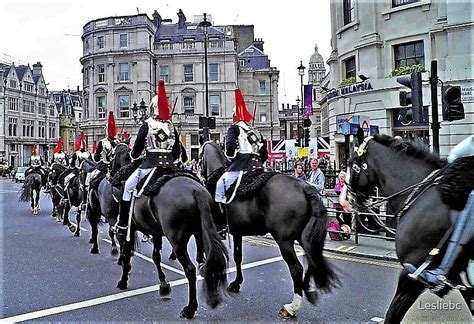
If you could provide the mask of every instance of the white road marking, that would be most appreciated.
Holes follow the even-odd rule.
[[[41,318],[47,316],[53,315],[79,309],[90,307],[114,301],[158,291],[159,289],[159,285],[154,285],[152,286],[126,291],[106,296],[75,303],[55,307],[51,308],[18,315],[2,319],[0,319],[0,323],[6,323],[19,322]],[[262,260],[242,265],[242,269],[248,269],[267,264],[278,262],[283,260],[282,256],[263,260]],[[180,279],[170,282],[170,286],[174,287],[188,283],[187,278]],[[227,273],[231,273],[236,271],[235,267],[227,269]],[[199,281],[203,279],[201,276],[197,276],[197,280]],[[298,253],[298,255],[303,255],[303,253]]]
[[[369,320],[371,321],[380,323],[384,321],[384,318],[376,317],[374,317]]]

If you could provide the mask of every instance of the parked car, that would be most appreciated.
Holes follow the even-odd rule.
[[[28,167],[17,167],[15,173],[14,180],[16,183],[19,182],[24,182],[25,180],[25,173]]]

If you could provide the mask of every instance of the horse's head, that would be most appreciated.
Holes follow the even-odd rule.
[[[358,201],[360,203],[367,199],[374,191],[375,187],[380,183],[375,172],[376,167],[371,155],[377,153],[369,152],[369,145],[372,149],[372,137],[368,137],[364,138],[363,132],[357,132],[357,139],[359,144],[356,148],[348,162],[347,175],[347,184],[349,189]]]
[[[51,168],[48,174],[48,182],[52,183],[53,185],[57,183],[59,178],[60,174],[66,170],[66,167],[60,164],[56,163],[54,163],[51,167]]]
[[[213,142],[206,142],[201,147],[201,151],[199,155],[198,167],[200,176],[206,179],[216,170],[223,167],[227,165],[228,160],[223,151],[221,147],[217,144]]]
[[[128,146],[128,144],[123,143],[119,143],[115,148],[111,162],[111,166],[112,174],[119,170],[121,168],[131,163],[131,158],[129,154],[130,150]]]

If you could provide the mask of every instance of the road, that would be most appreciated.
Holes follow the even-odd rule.
[[[46,196],[42,194],[41,205],[42,209],[37,217],[30,214],[28,203],[19,203],[17,199],[19,186],[3,178],[0,182],[0,199],[2,206],[0,222],[1,231],[0,246],[2,265],[2,322],[30,321],[67,322],[79,321],[96,322],[134,321],[143,322],[180,320],[178,314],[187,301],[187,283],[179,264],[164,257],[165,271],[173,290],[170,298],[159,298],[156,270],[151,260],[151,243],[142,243],[133,260],[128,290],[120,291],[115,287],[121,274],[121,268],[110,254],[110,245],[107,241],[107,224],[101,227],[100,255],[91,255],[89,241],[90,234],[88,221],[82,223],[83,230],[80,237],[73,237],[66,227],[58,223],[50,216],[51,206]],[[321,295],[316,307],[307,303],[298,316],[298,320],[303,322],[326,321],[350,321],[365,322],[382,320],[395,290],[399,267],[396,263],[359,258],[327,253],[330,262],[340,275],[342,286],[330,293]],[[259,237],[244,239],[244,281],[240,294],[227,296],[222,304],[216,309],[211,309],[201,301],[195,318],[200,321],[278,321],[278,308],[292,300],[292,285],[288,270],[272,240]],[[426,310],[426,301],[437,300],[431,295],[417,301],[407,318],[425,321],[439,320],[445,318],[449,320],[465,320],[466,305],[462,310],[436,311]],[[231,262],[228,277],[230,281],[235,277]],[[452,294],[452,303],[460,304],[459,296]],[[171,249],[165,242],[163,255],[167,256]],[[194,244],[190,244],[191,254],[194,258]]]

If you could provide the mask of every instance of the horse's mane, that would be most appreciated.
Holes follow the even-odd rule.
[[[436,168],[440,168],[446,163],[437,155],[432,153],[429,149],[429,147],[420,142],[417,142],[409,140],[398,140],[390,136],[384,135],[375,135],[373,139],[378,143],[383,145],[394,149],[399,152],[403,153],[409,156],[423,161],[431,165]]]
[[[215,150],[215,151],[218,155],[222,162],[226,163],[228,160],[219,144],[216,143],[212,141],[208,141],[210,142],[207,142],[203,145],[211,145]],[[202,154],[204,151],[203,149]],[[202,158],[202,157],[203,156],[199,157]]]

